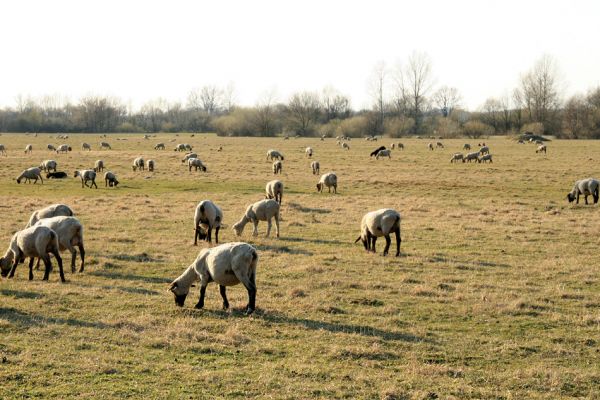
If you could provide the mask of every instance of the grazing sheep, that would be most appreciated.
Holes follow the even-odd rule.
[[[40,179],[42,184],[43,184],[43,180],[41,174],[41,169],[37,167],[33,167],[25,170],[16,178],[17,183],[20,184],[22,179],[24,178],[26,183],[29,182],[29,184],[31,179],[34,179],[34,184],[37,183],[38,178]]]
[[[27,154],[30,154],[32,151],[32,146],[31,144],[27,144],[25,148],[25,151],[23,151]]]
[[[194,219],[194,228],[195,232],[194,245],[197,245],[197,239],[204,240],[210,243],[212,242],[212,229],[215,228],[215,240],[218,245],[218,237],[223,219],[223,214],[221,208],[220,208],[210,200],[203,200],[196,207]]]
[[[83,238],[83,226],[77,218],[70,216],[58,216],[39,220],[34,226],[44,226],[53,230],[58,235],[59,251],[69,250],[72,255],[71,266],[71,272],[75,273],[76,267],[76,260],[77,252],[73,246],[77,246],[80,252],[81,262],[79,272],[83,272],[84,268],[85,252]]]
[[[0,154],[5,155],[3,156],[7,156],[6,149],[6,147],[2,144],[0,144]]]
[[[30,227],[36,224],[40,219],[50,218],[58,216],[74,216],[74,214],[71,208],[64,204],[54,204],[47,207],[33,212],[26,226],[26,228]]]
[[[177,144],[177,145],[174,149],[174,151],[186,151],[186,149],[185,144]]]
[[[269,160],[269,158],[272,162],[274,159],[283,160],[284,160],[284,156],[280,152],[276,150],[271,149],[267,151],[267,158],[265,159]]]
[[[223,300],[223,308],[228,310],[229,304],[226,294],[226,287],[235,285],[241,282],[248,292],[248,303],[244,314],[249,315],[255,310],[256,288],[256,272],[258,257],[256,249],[247,243],[235,242],[225,244],[211,248],[202,249],[194,262],[176,279],[170,284],[170,290],[174,295],[176,305],[182,307],[193,283],[198,280],[200,281],[200,296],[195,308],[200,309],[204,308],[204,303],[206,288],[209,282],[213,281],[219,284],[220,293]]]
[[[536,153],[542,153],[542,151],[545,155],[547,153],[547,149],[546,145],[542,144],[541,146],[540,144],[536,150]]]
[[[349,147],[348,143],[344,142],[343,144],[342,142],[342,148],[348,150],[350,150],[350,145]]]
[[[74,177],[81,177],[82,189],[85,185],[91,189],[93,185],[96,189],[98,188],[95,182],[96,174],[97,173],[93,170],[79,170],[74,172]],[[90,180],[91,184],[87,185]]]
[[[65,283],[62,261],[59,251],[58,234],[51,229],[45,226],[32,226],[14,234],[4,257],[0,258],[0,268],[2,276],[12,278],[19,263],[28,257],[30,258],[29,267],[29,280],[33,280],[33,265],[35,258],[40,258],[44,261],[45,269],[43,280],[48,280],[51,267],[51,263],[49,254],[53,254],[57,261],[59,268],[60,280]]]
[[[105,169],[103,160],[98,160],[95,162],[95,166],[93,170],[96,172],[101,172]]]
[[[87,143],[83,142],[85,143],[82,143],[82,151],[85,150],[91,151],[92,150],[91,146]]]
[[[462,153],[455,153],[452,157],[450,161],[452,163],[460,161],[464,162],[464,157]]]
[[[308,158],[312,157],[313,153],[313,149],[311,147],[307,147],[305,150],[306,155]]]
[[[600,183],[597,179],[591,178],[576,181],[571,192],[567,194],[567,198],[570,203],[576,200],[576,204],[579,204],[579,199],[580,195],[584,195],[585,202],[586,206],[588,203],[587,196],[592,195],[594,200],[594,204],[598,204],[599,196]]]
[[[182,160],[182,163],[186,163],[190,158],[198,158],[198,157],[197,153],[194,153],[190,152],[192,153],[187,153]]]
[[[273,162],[272,166],[273,170],[273,174],[281,174],[282,172],[282,163],[279,159],[278,161]]]
[[[139,168],[141,172],[142,171],[145,169],[145,163],[143,157],[138,157],[134,159],[132,166],[134,172]]]
[[[370,153],[370,157],[376,156],[379,152],[379,151],[384,150],[386,150],[386,147],[385,146],[381,146],[379,147]]]
[[[336,140],[336,145],[341,146],[341,141],[340,140]]]
[[[492,155],[488,153],[488,154],[482,156],[478,158],[478,163],[486,163],[488,160],[491,163],[493,163],[492,159]]]
[[[404,146],[403,143],[398,143],[397,148],[398,146],[398,150],[404,150]]]
[[[478,162],[479,152],[470,152],[472,153],[467,153],[464,157],[463,162],[469,162],[469,163],[474,160]]]
[[[193,150],[191,145],[187,144],[185,144],[183,145],[185,150],[191,152]]]
[[[428,143],[428,146],[429,150],[433,151],[434,149],[434,147],[432,143],[430,143],[432,142]]]
[[[155,161],[152,159],[151,159],[147,161],[147,165],[148,169],[149,172],[153,172],[155,167]]]
[[[193,166],[195,169],[195,171],[199,171],[197,170],[200,169],[204,172],[208,171],[207,170],[206,166],[204,165],[200,159],[196,158],[192,158],[188,159],[188,165],[190,173]]]
[[[463,150],[471,150],[471,145],[467,143],[463,145]]]
[[[68,177],[67,173],[60,171],[62,172],[50,172],[46,174],[46,177],[49,179],[61,179],[66,178]]]
[[[72,149],[72,148],[66,144],[61,144],[56,150],[57,153],[66,153],[73,150]]]
[[[394,150],[396,146],[396,144],[394,143],[391,144],[391,149]]]
[[[50,170],[53,170],[55,173],[57,169],[57,162],[54,160],[46,160],[42,162],[39,168],[45,171],[46,172],[50,172]]]
[[[56,151],[56,149],[52,144],[48,144],[47,147],[48,150],[52,151]]]
[[[443,143],[438,141],[436,144],[436,148],[444,148],[444,147]]]
[[[100,144],[100,148],[102,149],[106,149],[111,150],[111,147],[109,143],[105,142],[101,142]]]
[[[119,183],[115,174],[109,171],[108,171],[104,174],[105,186],[106,187],[116,187]]]
[[[320,181],[316,184],[317,190],[318,192],[322,192],[325,186],[326,188],[327,186],[329,194],[331,191],[331,187],[333,187],[334,191],[334,193],[337,193],[337,177],[335,173],[331,172],[324,174],[320,177]]]
[[[284,186],[280,180],[271,180],[266,185],[266,199],[275,199],[281,206],[282,202],[282,198]]]
[[[163,143],[159,143],[154,146],[155,151],[156,150],[165,150],[165,144]]]
[[[377,153],[376,157],[377,161],[380,157],[384,157],[387,156],[390,160],[391,158],[391,150],[389,149],[383,149],[385,150],[381,150]]]
[[[488,154],[489,154],[490,150],[489,152],[489,147],[484,144],[483,145],[480,149],[479,152],[481,155]]]
[[[222,152],[223,151],[223,147],[221,146],[219,146],[217,150],[217,152]]]
[[[313,175],[319,174],[320,172],[320,165],[319,161],[315,161],[311,162],[311,167]]]
[[[253,232],[253,236],[257,236],[258,232],[257,228],[259,221],[267,221],[267,229],[266,238],[270,235],[272,224],[271,220],[274,216],[276,227],[276,237],[279,238],[279,232],[280,206],[278,202],[272,199],[265,200],[262,200],[248,206],[242,219],[234,224],[232,228],[237,236],[241,235],[247,222],[252,222],[254,226]]]
[[[376,252],[375,246],[377,237],[385,236],[386,244],[383,255],[387,255],[391,243],[390,234],[394,231],[396,238],[397,250],[396,257],[400,256],[400,247],[401,243],[400,230],[400,224],[401,218],[399,213],[392,209],[382,209],[370,212],[364,215],[361,222],[361,231],[360,236],[356,239],[355,243],[361,240],[364,246],[366,251]]]

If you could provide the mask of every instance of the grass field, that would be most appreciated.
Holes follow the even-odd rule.
[[[391,160],[371,160],[368,153],[383,142],[350,141],[351,151],[340,150],[333,139],[223,138],[207,135],[162,135],[145,141],[140,135],[72,135],[66,142],[43,134],[32,136],[1,134],[0,142],[8,148],[8,157],[0,157],[0,246],[3,253],[13,233],[24,227],[32,210],[57,202],[69,204],[84,225],[88,264],[83,274],[66,272],[68,283],[60,284],[56,270],[45,283],[39,270],[30,283],[25,263],[18,268],[14,279],[0,280],[0,398],[243,398],[304,399],[526,399],[600,398],[600,220],[597,206],[569,205],[565,197],[576,179],[599,175],[600,141],[551,141],[546,155],[536,155],[534,146],[500,138],[486,140],[494,157],[494,164],[449,164],[450,156],[469,140],[445,140],[446,149],[427,151],[428,140],[402,139],[406,150],[393,152]],[[195,287],[183,309],[176,307],[167,287],[194,260],[201,246],[193,247],[193,214],[198,201],[209,198],[222,207],[228,227],[240,218],[247,205],[263,198],[265,182],[274,178],[265,156],[270,147],[285,153],[281,238],[252,237],[249,225],[241,238],[259,249],[257,312],[248,318],[242,314],[248,297],[242,285],[228,289],[231,311],[222,311],[217,285],[209,285],[204,311],[192,309],[198,293]],[[383,239],[378,240],[378,254],[366,254],[360,244],[354,244],[364,212],[388,206],[402,213],[402,256],[382,257]],[[93,166],[95,159],[103,159],[107,168],[117,174],[122,184],[117,188],[83,189],[73,170]],[[54,158],[70,178],[38,184],[18,184],[13,180],[23,169]],[[318,194],[304,150],[310,144],[323,172],[338,173],[338,195]],[[188,172],[172,148],[177,142],[190,143],[208,167],[208,173]],[[139,155],[156,160],[156,173],[131,171],[131,161]],[[47,143],[72,145],[72,153],[58,155],[45,150]],[[221,233],[221,242],[237,241],[230,228]],[[113,151],[98,150],[101,139],[111,143]],[[94,152],[80,151],[83,140],[92,144]],[[156,142],[166,142],[166,151],[153,151]],[[24,155],[25,144],[33,143],[33,155]]]

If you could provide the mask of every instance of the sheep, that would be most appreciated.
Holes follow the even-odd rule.
[[[72,255],[71,264],[71,272],[76,272],[76,260],[77,252],[74,247],[75,246],[79,247],[81,262],[79,272],[83,272],[84,268],[85,252],[83,238],[83,226],[77,218],[70,216],[54,216],[56,217],[47,218],[39,220],[34,226],[44,226],[53,230],[58,235],[59,251],[69,250]]]
[[[385,146],[381,146],[379,147],[370,153],[370,157],[376,156],[379,152],[379,151],[384,150],[386,150],[386,147]]]
[[[541,146],[540,144],[536,150],[536,153],[542,153],[542,151],[545,155],[547,153],[547,149],[546,145],[542,144]]]
[[[33,167],[25,170],[16,178],[17,183],[20,184],[22,179],[24,178],[26,183],[27,182],[31,183],[30,182],[31,179],[34,179],[34,184],[37,183],[38,178],[40,179],[42,184],[43,184],[43,180],[41,174],[41,169],[37,167]]]
[[[207,170],[206,166],[204,165],[200,159],[196,158],[190,158],[189,160],[188,158],[188,163],[189,171],[191,172],[192,167],[194,167],[196,172],[199,169],[204,172],[208,171]]]
[[[322,192],[325,186],[328,188],[328,192],[330,193],[331,191],[331,187],[333,187],[334,191],[334,193],[337,193],[337,177],[335,173],[331,172],[324,174],[320,177],[320,181],[316,184],[317,190],[318,192]]]
[[[336,140],[336,145],[341,146],[341,141],[340,140]]]
[[[52,151],[56,151],[56,147],[55,149],[54,145],[50,144],[48,144],[47,147],[48,150]]]
[[[525,142],[521,139],[519,139],[517,143],[520,144],[524,144]]]
[[[90,145],[89,144],[84,142],[83,144],[82,142],[82,151],[85,150],[91,151],[92,150]]]
[[[450,161],[452,163],[460,161],[465,162],[464,157],[462,153],[455,153],[452,157]]]
[[[276,150],[271,149],[267,151],[267,158],[265,159],[273,161],[273,159],[284,160],[284,156],[280,152]]]
[[[543,141],[538,139],[539,140],[535,140],[535,144],[538,145],[542,145],[544,144]]]
[[[45,226],[31,226],[15,233],[11,239],[8,249],[5,254],[0,260],[0,269],[2,276],[12,278],[16,270],[18,264],[26,258],[30,257],[29,268],[29,280],[33,280],[33,264],[35,258],[40,258],[44,261],[45,269],[43,280],[48,280],[51,267],[51,263],[49,254],[53,254],[57,261],[59,268],[60,278],[62,282],[66,281],[64,275],[62,261],[59,251],[58,234],[51,229]]]
[[[217,150],[217,152],[222,152],[223,150],[223,146],[219,146]]]
[[[272,180],[267,183],[265,188],[266,192],[265,198],[270,199],[275,199],[281,206],[282,202],[282,198],[284,186],[280,180]]]
[[[39,168],[46,172],[50,172],[50,170],[54,170],[55,173],[57,169],[57,162],[54,160],[46,160],[41,163]]]
[[[32,146],[31,144],[27,144],[25,148],[25,151],[23,151],[27,154],[30,154],[32,151]]]
[[[380,157],[384,157],[387,156],[390,160],[391,158],[391,150],[389,149],[383,149],[385,150],[381,150],[377,153],[376,157],[377,161]]]
[[[478,163],[486,163],[488,160],[491,163],[493,163],[492,159],[492,155],[488,153],[488,154],[482,156],[478,158]]]
[[[597,179],[591,178],[576,181],[571,192],[567,196],[568,201],[570,203],[576,200],[576,204],[579,204],[579,199],[580,195],[584,195],[585,202],[586,206],[588,203],[587,196],[592,195],[594,200],[594,204],[597,204],[599,199],[599,193],[600,183]]]
[[[174,149],[174,151],[186,151],[186,149],[185,144],[177,144],[177,145]]]
[[[434,147],[432,143],[430,143],[432,142],[428,143],[428,146],[429,150],[433,151],[434,149]]]
[[[200,309],[204,308],[204,303],[206,288],[209,282],[213,281],[219,284],[220,293],[223,300],[223,309],[229,309],[229,304],[226,294],[226,287],[235,285],[241,282],[248,292],[248,303],[244,314],[249,315],[255,311],[256,287],[256,271],[258,260],[258,255],[256,249],[247,243],[239,242],[225,244],[211,248],[202,249],[194,262],[177,278],[171,284],[169,290],[174,294],[175,304],[182,308],[191,286],[195,281],[200,280],[200,296],[195,308]]]
[[[61,144],[56,150],[57,153],[66,153],[73,150],[72,149],[72,148],[66,144]]]
[[[50,172],[46,174],[46,177],[49,179],[61,179],[66,178],[68,177],[67,173],[60,171],[62,172]]]
[[[273,162],[272,166],[273,172],[274,175],[283,173],[282,172],[282,163],[280,160]]]
[[[134,172],[139,168],[141,172],[142,171],[145,169],[145,163],[143,157],[138,157],[134,159],[132,166]]]
[[[91,189],[93,185],[94,187],[98,188],[95,182],[96,174],[97,173],[93,170],[78,170],[74,172],[74,177],[80,177],[81,179],[82,189],[85,185]],[[91,184],[87,185],[90,180]]]
[[[100,148],[103,149],[107,148],[105,149],[111,150],[111,147],[109,143],[105,142],[101,142],[100,144]]]
[[[343,143],[342,144],[342,148],[348,150],[350,150],[350,146],[345,142]]]
[[[311,158],[313,154],[313,149],[310,147],[306,147],[305,152],[306,156],[309,158]]]
[[[375,246],[377,237],[385,236],[386,244],[383,254],[386,257],[391,243],[390,234],[394,231],[396,238],[396,258],[400,255],[401,238],[400,235],[400,225],[401,217],[399,213],[392,209],[382,209],[370,212],[364,215],[361,222],[361,231],[360,236],[356,239],[355,244],[361,239],[366,251],[376,252]]]
[[[481,155],[488,154],[489,154],[489,147],[484,144],[483,145],[480,149],[479,152]]]
[[[197,153],[187,153],[182,160],[182,163],[186,163],[190,158],[198,158],[198,157]]]
[[[192,150],[192,146],[188,144],[185,144],[183,145],[185,150],[188,151],[190,151],[191,152]]]
[[[212,229],[215,228],[215,240],[217,245],[219,242],[218,238],[223,218],[223,211],[215,204],[209,200],[203,200],[196,207],[194,218],[194,231],[195,229],[194,245],[197,245],[197,239],[204,240],[210,243],[212,242]]]
[[[6,149],[6,147],[2,144],[0,144],[0,154],[5,155],[3,156],[7,156]]]
[[[438,141],[436,144],[436,148],[444,148],[444,147],[443,143]]]
[[[463,162],[469,162],[469,163],[474,160],[478,162],[479,152],[472,152],[466,154],[463,159]]]
[[[320,172],[320,165],[319,161],[314,161],[311,163],[311,167],[313,175],[319,174]]]
[[[469,143],[465,143],[463,146],[463,150],[471,150],[471,145]]]
[[[96,172],[102,172],[104,169],[104,164],[103,160],[97,160],[93,169]]]
[[[151,159],[147,161],[147,165],[148,169],[149,172],[153,172],[155,167],[155,161]]]
[[[165,150],[165,144],[163,143],[159,143],[154,146],[155,151],[156,150]]]
[[[42,209],[34,211],[31,216],[26,226],[28,228],[36,224],[40,219],[50,218],[58,216],[73,216],[74,214],[71,208],[64,204],[54,204]]]
[[[398,143],[398,150],[404,150],[404,146],[403,143]]]
[[[237,236],[241,235],[247,222],[252,222],[254,226],[253,232],[253,236],[257,236],[258,232],[257,228],[259,221],[267,221],[267,230],[266,237],[269,237],[272,225],[271,219],[275,218],[276,232],[276,237],[279,238],[280,233],[279,229],[280,211],[280,206],[278,202],[272,199],[265,199],[267,200],[262,200],[248,206],[242,218],[231,227]]]
[[[394,150],[396,146],[396,144],[394,143],[391,144],[391,149]]]
[[[116,187],[119,183],[115,174],[109,171],[108,171],[104,174],[105,186],[106,187]]]

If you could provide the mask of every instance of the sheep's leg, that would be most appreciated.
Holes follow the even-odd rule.
[[[30,257],[29,268],[29,279],[30,281],[33,280],[33,269],[34,257]]]
[[[71,272],[74,273],[75,273],[76,269],[76,265],[75,267],[76,262],[77,252],[73,246],[71,245],[66,249],[69,250],[72,256],[71,263]]]
[[[35,270],[39,270],[40,268],[39,269],[40,262],[40,258],[38,258],[36,263]]]
[[[207,233],[206,241],[210,243],[212,243],[212,227],[209,225]]]
[[[373,254],[374,253],[376,253],[376,242],[377,238],[376,236],[372,236],[372,246],[371,246]]]
[[[585,194],[584,196],[585,204],[588,205],[588,202],[587,197],[588,199],[588,194]]]
[[[200,295],[198,303],[195,306],[196,309],[201,309],[204,307],[204,303],[205,295],[207,284],[203,282],[201,284],[200,291]]]
[[[280,236],[279,225],[279,221],[280,217],[279,214],[277,214],[273,217],[275,218],[276,232],[276,237],[279,238]]]
[[[389,235],[390,234],[386,235],[385,236],[386,243],[383,254],[385,257],[388,253],[389,248],[391,244],[391,239]]]
[[[57,261],[59,268],[59,272],[60,278],[62,283],[66,282],[65,276],[64,275],[62,259],[59,254],[58,250],[54,250],[56,251],[52,251],[52,253],[55,257]]]
[[[257,228],[258,224],[258,220],[254,220],[253,222],[252,220],[254,227],[253,232],[253,236],[257,236],[258,234],[258,230]]]
[[[220,293],[222,297],[223,301],[223,309],[228,309],[229,307],[229,303],[226,294],[226,286],[222,285],[219,285]]]
[[[578,191],[577,195],[576,204],[579,204],[580,193]]]
[[[396,256],[397,258],[400,254],[400,245],[401,243],[400,230],[398,227],[395,231],[396,240],[397,248]]]
[[[255,309],[256,287],[255,278],[255,271],[252,271],[248,277],[245,273],[236,274],[236,276],[246,288],[248,292],[248,297],[249,299],[245,314],[247,315],[251,314]]]
[[[269,237],[272,225],[272,218],[268,218],[267,223],[267,231],[265,237]]]
[[[49,274],[51,270],[51,262],[49,257],[48,254],[45,255],[41,257],[45,265],[45,269],[44,273],[43,280],[46,281],[49,279]]]
[[[197,223],[195,229],[195,231],[194,246],[198,245],[197,244],[197,240],[199,236],[199,223]]]
[[[80,242],[78,246],[80,253],[81,261],[81,265],[79,271],[79,272],[83,272],[84,270],[85,251],[83,243]]]
[[[217,228],[216,226],[215,233],[215,239],[217,245],[219,242],[218,238],[220,227],[219,225]]]
[[[96,190],[98,188],[96,183],[95,180],[92,180],[92,186],[91,184],[90,187],[91,189],[93,184],[94,187],[95,185]]]
[[[595,204],[597,204],[600,196],[598,191],[595,191],[593,195],[594,203]]]

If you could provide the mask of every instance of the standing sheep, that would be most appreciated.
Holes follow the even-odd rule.
[[[93,170],[96,172],[101,172],[105,169],[103,160],[98,160],[95,162],[95,166]]]
[[[467,143],[463,145],[463,150],[471,150],[471,145]]]
[[[256,287],[256,272],[258,257],[256,249],[247,243],[235,242],[225,244],[211,248],[202,249],[194,262],[176,279],[170,284],[170,291],[174,294],[176,306],[182,307],[192,285],[195,281],[200,280],[200,296],[195,308],[200,309],[204,307],[205,294],[208,283],[213,281],[219,284],[220,293],[223,300],[223,309],[229,309],[229,304],[226,294],[226,287],[235,285],[241,282],[248,292],[248,303],[244,314],[248,315],[255,311]]]
[[[599,196],[600,183],[597,179],[591,178],[576,181],[571,192],[567,194],[567,198],[570,203],[576,200],[576,204],[579,204],[580,195],[584,195],[585,203],[587,206],[588,202],[587,198],[589,195],[593,195],[594,204],[598,204]]]
[[[241,235],[247,222],[252,222],[254,226],[253,232],[253,236],[257,236],[258,232],[257,228],[259,221],[267,221],[268,224],[266,236],[267,238],[270,234],[272,223],[271,221],[274,216],[276,227],[276,237],[279,238],[279,232],[280,206],[278,202],[272,199],[259,201],[248,206],[242,219],[234,224],[232,228],[237,236]]]
[[[155,161],[151,159],[147,161],[147,165],[148,169],[149,172],[153,172],[155,167]]]
[[[489,161],[491,163],[493,163],[492,159],[492,155],[488,153],[488,154],[482,156],[478,158],[478,163],[485,163]]]
[[[0,144],[0,154],[5,155],[3,156],[7,156],[6,149],[6,147],[2,144]]]
[[[111,147],[109,143],[105,142],[101,142],[100,144],[100,148],[102,149],[106,149],[111,150]]]
[[[266,184],[266,199],[275,199],[281,206],[282,202],[282,198],[284,186],[280,180],[272,180]]]
[[[109,171],[108,171],[104,174],[105,186],[106,187],[116,187],[119,183],[115,174]]]
[[[305,150],[305,153],[308,158],[311,158],[313,154],[313,149],[311,147],[307,147]]]
[[[54,204],[47,207],[33,212],[26,226],[28,228],[36,224],[40,219],[50,218],[58,216],[73,216],[74,214],[71,208],[64,204]]]
[[[32,146],[31,144],[27,144],[25,148],[25,151],[23,151],[27,154],[31,154],[32,152]]]
[[[53,170],[55,173],[57,170],[57,162],[54,160],[46,160],[42,162],[39,168],[45,171],[46,172],[50,172],[50,170]]]
[[[432,142],[428,143],[428,146],[429,150],[433,151],[434,149],[434,147],[432,143],[430,143]]]
[[[401,243],[400,230],[400,222],[401,218],[399,213],[392,209],[381,209],[379,210],[370,212],[364,215],[361,222],[361,231],[360,236],[356,239],[355,243],[361,240],[364,246],[366,251],[376,252],[375,246],[377,237],[385,236],[386,242],[386,246],[382,255],[387,255],[391,243],[390,234],[395,232],[397,248],[396,257],[400,256],[400,247]]]
[[[78,247],[80,252],[81,262],[79,272],[83,272],[84,268],[85,252],[83,238],[83,227],[77,218],[69,216],[57,216],[40,220],[33,226],[44,226],[54,231],[58,235],[59,251],[69,250],[72,255],[71,266],[71,272],[76,272],[76,262],[77,252],[74,246]]]
[[[83,142],[85,143],[82,143],[82,151],[85,150],[90,151],[92,150],[91,146],[87,143]]]
[[[165,150],[165,144],[163,143],[159,143],[154,146],[155,151],[156,150]]]
[[[145,163],[143,157],[138,157],[134,159],[132,166],[132,168],[134,172],[139,168],[140,171],[143,171],[145,168]]]
[[[443,143],[438,141],[436,144],[436,148],[444,148],[444,147]]]
[[[343,144],[342,142],[342,148],[348,150],[350,150],[350,147],[348,143],[344,142]]]
[[[57,153],[66,153],[73,150],[72,149],[72,148],[66,144],[61,144],[56,150]]]
[[[381,150],[377,153],[376,157],[377,161],[380,157],[385,157],[387,156],[390,160],[391,158],[391,150],[389,149],[384,149],[386,150]]]
[[[464,162],[464,157],[462,153],[455,153],[452,157],[450,161],[452,163],[460,161]]]
[[[546,145],[542,144],[541,145],[540,144],[536,150],[536,153],[542,153],[542,151],[545,155],[547,153],[547,149]]]
[[[38,178],[40,179],[42,184],[43,184],[43,180],[41,174],[41,169],[37,167],[33,167],[25,170],[16,178],[17,183],[20,184],[22,179],[24,178],[26,183],[27,182],[31,183],[30,182],[31,179],[34,179],[34,184],[37,183]]]
[[[98,188],[95,182],[96,174],[97,173],[93,170],[79,170],[74,172],[74,177],[80,177],[81,179],[82,189],[85,185],[91,189],[93,185],[96,189]],[[87,185],[90,180],[91,184]]]
[[[325,186],[326,187],[328,188],[328,192],[331,193],[331,187],[333,187],[334,191],[334,193],[337,193],[337,177],[335,173],[331,172],[324,174],[320,177],[320,181],[316,184],[317,190],[318,192],[322,192]]]
[[[470,152],[472,153],[467,153],[463,160],[463,162],[469,162],[469,163],[474,160],[478,162],[479,152]]]
[[[194,245],[197,245],[197,239],[204,240],[210,243],[212,242],[212,229],[215,228],[215,240],[217,245],[219,241],[218,237],[223,219],[223,211],[215,204],[209,200],[202,200],[197,206],[195,211],[194,222],[195,232]]]
[[[204,165],[200,159],[196,158],[191,158],[187,160],[188,162],[189,171],[191,172],[192,167],[194,167],[196,172],[199,169],[204,172],[208,171],[207,170],[206,166]]]
[[[311,167],[313,175],[319,174],[320,172],[320,165],[319,161],[315,161],[311,162]]]
[[[489,152],[489,147],[484,144],[483,145],[480,149],[479,152],[481,155],[488,154],[489,154],[490,150]]]
[[[283,173],[282,172],[282,163],[279,159],[278,161],[273,162],[272,169],[273,169],[273,173],[274,175]]]
[[[56,151],[56,149],[52,144],[48,144],[47,147],[48,150],[52,151]]]
[[[274,159],[283,160],[284,160],[284,156],[280,152],[276,150],[271,149],[267,151],[267,158],[265,159],[269,160],[269,158],[272,162]]]

